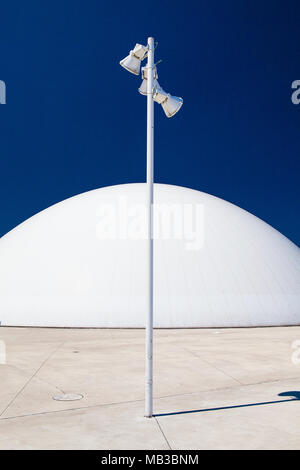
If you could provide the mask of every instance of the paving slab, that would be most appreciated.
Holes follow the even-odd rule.
[[[147,419],[143,417],[143,403],[125,403],[127,404],[95,407],[28,416],[20,418],[4,419],[0,420],[0,449],[41,449],[45,450],[66,449],[71,450],[82,449],[86,450],[109,449],[146,449],[150,450],[157,449],[167,450],[169,448],[163,436],[155,419]]]
[[[172,449],[206,449],[210,450],[219,449],[229,450],[240,449],[300,449],[300,379],[293,380],[230,388],[219,391],[204,392],[176,397],[170,397],[155,401],[155,408],[158,421]]]
[[[144,383],[144,330],[25,328],[8,328],[0,327],[0,340],[5,341],[7,353],[7,363],[0,366],[0,449],[42,448],[127,449],[147,448],[156,449],[227,449],[235,448],[246,449],[300,449],[299,433],[300,425],[300,400],[292,400],[293,396],[284,395],[283,400],[277,394],[300,391],[300,365],[292,362],[293,342],[300,339],[300,327],[221,329],[190,329],[154,330],[154,381],[155,413],[162,415],[149,420],[143,417]],[[78,393],[84,395],[82,400],[71,402],[54,401],[53,396],[59,393]]]

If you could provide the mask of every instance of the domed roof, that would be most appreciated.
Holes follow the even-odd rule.
[[[147,243],[145,236],[146,221],[143,203],[146,197],[146,184],[129,184],[102,188],[72,197],[41,212],[20,225],[0,239],[0,320],[2,325],[82,327],[141,327],[145,325],[147,275],[146,264]],[[300,324],[300,249],[270,226],[251,214],[223,200],[201,192],[181,187],[155,184],[155,223],[156,233],[154,262],[155,282],[154,325],[158,327],[226,327]]]

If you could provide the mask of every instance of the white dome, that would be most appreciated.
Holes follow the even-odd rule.
[[[2,325],[81,327],[141,327],[145,326],[146,294],[145,240],[124,239],[124,204],[128,204],[128,214],[132,219],[137,204],[142,204],[146,196],[146,184],[128,184],[94,190],[66,200],[47,209],[29,219],[0,239],[0,320]],[[189,233],[182,239],[159,239],[155,241],[155,287],[154,324],[158,327],[201,327],[284,325],[300,324],[300,249],[290,241],[264,222],[240,208],[213,196],[187,188],[155,184],[155,203],[171,205],[189,210],[198,208],[203,221],[200,228],[201,240],[197,247]],[[104,208],[116,207],[115,215],[104,228]],[[117,239],[103,239],[106,232]],[[117,224],[117,232],[111,231],[113,223]]]

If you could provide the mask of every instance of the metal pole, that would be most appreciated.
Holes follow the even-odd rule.
[[[145,389],[145,416],[151,418],[153,414],[153,172],[154,150],[154,108],[153,93],[154,71],[154,38],[148,37],[148,44],[147,79],[147,186],[147,202],[148,224],[148,245],[147,254],[148,294],[146,326],[146,366]]]

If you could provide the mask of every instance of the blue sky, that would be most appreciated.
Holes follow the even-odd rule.
[[[145,181],[146,99],[137,92],[140,80],[122,69],[118,63],[137,42],[145,43],[150,34],[159,42],[155,58],[164,60],[159,66],[159,82],[168,92],[184,97],[184,106],[174,118],[167,120],[158,104],[155,108],[155,181],[180,185],[201,190],[225,199],[251,212],[269,223],[296,243],[300,244],[299,195],[299,141],[300,107],[291,103],[291,82],[300,78],[300,4],[296,1],[269,0],[259,1],[241,0],[153,1],[150,8],[141,2],[88,0],[12,1],[1,4],[0,51],[1,56],[0,77],[7,85],[7,104],[0,106],[1,169],[0,178],[0,236],[40,210],[73,195],[107,185]]]

